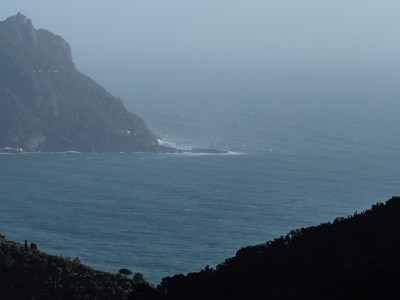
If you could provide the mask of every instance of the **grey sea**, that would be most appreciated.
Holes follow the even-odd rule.
[[[116,83],[103,81],[110,90],[125,100],[128,108],[144,118],[150,128],[160,136],[161,142],[182,148],[205,147],[227,150],[229,154],[219,155],[121,153],[106,154],[62,153],[29,153],[0,155],[0,233],[13,240],[35,242],[41,250],[57,255],[79,257],[83,263],[111,272],[126,268],[142,273],[148,281],[157,284],[163,277],[200,270],[207,265],[212,267],[233,255],[241,247],[265,242],[296,228],[319,224],[369,208],[373,204],[399,194],[400,166],[400,106],[398,102],[400,89],[393,78],[318,77],[256,76],[243,78],[223,75],[175,77],[140,76]]]

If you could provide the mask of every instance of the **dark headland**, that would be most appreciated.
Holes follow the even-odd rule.
[[[93,80],[76,69],[73,60],[70,46],[63,38],[43,29],[35,29],[30,19],[20,13],[0,22],[0,153],[17,153],[22,151],[63,152],[67,151],[90,152],[144,152],[179,153],[184,152],[207,153],[227,153],[223,151],[207,149],[180,150],[160,145],[157,136],[149,129],[141,118],[127,110],[120,99],[113,96]]]
[[[129,277],[122,269],[121,274],[115,275],[95,270],[80,263],[78,259],[70,259],[48,255],[37,250],[35,245],[24,245],[9,241],[0,236],[0,299],[158,299],[168,300],[217,299],[221,300],[236,299],[246,300],[253,299],[400,299],[400,197],[393,197],[385,203],[377,203],[369,210],[316,226],[294,230],[286,235],[256,246],[251,246],[240,249],[234,257],[227,259],[215,268],[204,267],[200,272],[166,278],[156,287],[147,283],[139,273]]]

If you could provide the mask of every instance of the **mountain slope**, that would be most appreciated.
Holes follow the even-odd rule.
[[[44,253],[38,250],[36,244],[32,243],[30,247],[26,241],[25,246],[21,244],[6,240],[4,236],[0,235],[0,299],[4,300],[31,299],[95,299],[99,300],[120,299],[127,299],[129,295],[133,299],[151,299],[158,293],[145,281],[140,273],[136,273],[133,279],[119,274],[112,274],[96,270],[82,264],[78,258],[73,259],[50,255]]]
[[[156,137],[147,127],[142,119],[126,110],[122,102],[110,94],[93,80],[77,71],[73,63],[70,45],[60,37],[42,29],[36,30],[29,19],[19,13],[0,23],[0,149],[6,147],[21,148],[27,151],[68,151],[97,152],[166,151],[165,147],[160,147]]]
[[[400,299],[400,197],[393,197],[384,204],[380,203],[373,205],[371,209],[345,218],[339,218],[332,222],[295,230],[286,235],[261,245],[245,247],[238,251],[235,257],[228,259],[214,269],[207,267],[200,272],[164,278],[156,290],[150,286],[139,277],[134,280],[94,270],[79,263],[79,261],[45,254],[32,247],[5,240],[4,236],[0,235],[0,299],[143,299],[152,300],[243,299],[369,299]]]
[[[247,247],[238,251],[236,256],[217,266],[215,270],[207,267],[200,272],[163,279],[162,286],[167,292],[166,299],[210,299],[316,299],[400,299],[400,212],[400,198],[394,197],[385,204],[379,203],[375,205],[368,211],[345,218],[338,218],[334,222],[292,231],[287,235],[261,245]]]

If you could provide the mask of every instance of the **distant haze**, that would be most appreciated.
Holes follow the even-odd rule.
[[[400,0],[74,0],[1,0],[0,19],[4,20],[19,11],[31,19],[35,28],[45,28],[69,41],[76,68],[91,77],[124,102],[129,110],[143,118],[149,128],[166,143],[184,149],[196,147],[226,150],[241,155],[195,156],[130,154],[114,155],[4,155],[0,165],[0,228],[8,236],[20,241],[28,238],[50,253],[79,257],[84,262],[112,272],[127,267],[144,274],[150,282],[157,283],[163,276],[200,270],[206,265],[214,266],[235,253],[240,247],[263,242],[286,233],[292,229],[317,224],[364,209],[393,195],[399,195],[400,111]],[[84,119],[95,126],[91,136],[104,140],[92,121]]]
[[[147,72],[173,73],[180,72],[227,72],[316,69],[345,69],[363,68],[396,69],[399,65],[400,42],[398,38],[400,2],[384,0],[325,0],[283,0],[279,1],[259,0],[127,0],[109,1],[79,0],[65,1],[43,0],[3,0],[0,15],[2,20],[19,11],[31,19],[36,28],[45,28],[63,37],[71,44],[77,68],[90,75],[106,72],[114,73]]]

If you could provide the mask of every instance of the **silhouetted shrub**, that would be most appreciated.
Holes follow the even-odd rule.
[[[119,274],[124,275],[126,277],[132,275],[132,271],[128,269],[124,268],[119,270]]]

